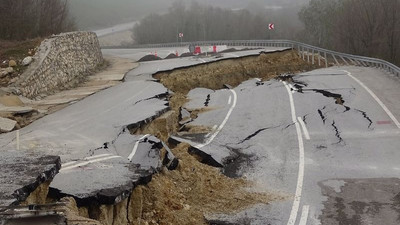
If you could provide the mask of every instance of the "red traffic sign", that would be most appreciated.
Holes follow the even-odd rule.
[[[183,33],[179,33],[179,37],[182,38],[184,36]]]
[[[274,28],[274,23],[270,23],[268,27],[270,29],[268,30],[273,30]]]

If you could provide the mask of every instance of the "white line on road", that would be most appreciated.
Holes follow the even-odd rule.
[[[84,158],[83,160],[88,161],[92,160],[91,159],[101,158],[112,155],[110,154],[99,154],[101,155],[97,155],[89,157]],[[64,168],[77,163],[79,161],[74,160],[76,161],[73,161],[62,164],[62,168]]]
[[[72,166],[67,167],[60,169],[60,172],[64,172],[64,171],[68,170],[82,166],[90,164],[96,162],[106,161],[107,160],[117,158],[121,158],[121,156],[108,156],[110,157],[100,158],[96,159],[80,163],[76,164]]]
[[[300,117],[298,117],[298,120],[302,128],[304,135],[307,140],[310,140],[310,138],[308,130],[302,118]]]
[[[112,154],[99,154],[101,155],[96,155],[89,157],[84,158],[85,160],[89,160],[97,158],[106,157],[104,156],[109,156]]]
[[[301,217],[300,220],[299,225],[306,225],[307,223],[308,216],[309,212],[309,205],[304,205],[302,211]]]
[[[286,82],[283,82],[286,88],[289,95],[290,107],[291,105],[292,120],[295,125],[298,138],[299,150],[299,167],[298,176],[295,194],[293,203],[289,219],[287,225],[294,225],[296,221],[299,209],[302,191],[304,176],[304,143],[303,141],[301,129],[299,123],[297,122],[296,115],[295,107],[292,93],[289,86],[288,86]]]
[[[216,125],[214,125],[212,129],[212,132],[209,133],[204,137],[207,138],[216,130],[218,126]]]
[[[399,122],[391,112],[377,96],[363,83],[352,75],[349,71],[343,70],[342,71],[344,72],[354,80],[366,90],[375,100],[382,108],[392,120],[399,129],[400,129],[400,124]]]
[[[131,153],[128,157],[129,161],[131,161],[136,152],[140,141],[148,137],[149,136],[151,135],[148,134],[146,135],[145,135],[142,137],[137,141],[136,142]]]
[[[211,137],[208,139],[206,143],[197,145],[194,147],[199,149],[211,143],[214,139],[219,133],[223,128],[227,122],[230,117],[231,114],[233,110],[236,106],[237,102],[237,95],[235,91],[231,89],[230,91],[233,93],[233,103],[228,112],[225,118],[221,124]]]
[[[232,100],[232,98],[233,97],[229,96],[228,103],[228,105],[230,105]]]

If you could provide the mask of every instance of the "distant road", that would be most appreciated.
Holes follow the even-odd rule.
[[[110,34],[117,33],[128,30],[133,29],[131,28],[135,27],[133,26],[139,22],[135,21],[133,22],[125,23],[121,24],[106,28],[94,31],[97,35],[99,37],[105,36]]]

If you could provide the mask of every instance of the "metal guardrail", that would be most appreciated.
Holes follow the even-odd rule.
[[[296,49],[301,57],[305,60],[314,64],[318,62],[318,64],[324,63],[327,68],[330,60],[335,65],[352,65],[368,67],[376,67],[382,69],[399,77],[400,77],[400,68],[395,65],[384,60],[373,58],[342,53],[329,50],[298,42],[289,40],[223,40],[221,41],[208,41],[188,42],[176,43],[154,44],[132,46],[131,48],[152,48],[175,47],[184,47],[193,44],[198,46],[211,45],[243,46],[244,47],[282,47]]]

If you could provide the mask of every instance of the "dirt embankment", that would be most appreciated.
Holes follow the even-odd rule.
[[[234,87],[247,80],[253,78],[259,78],[265,80],[271,79],[283,74],[292,74],[304,71],[307,71],[318,68],[316,65],[312,65],[307,63],[297,56],[296,51],[291,50],[272,53],[264,53],[258,56],[252,56],[235,59],[229,59],[207,64],[198,65],[193,67],[165,72],[161,72],[154,75],[156,79],[160,80],[162,84],[174,92],[177,93],[187,94],[192,89],[201,87],[215,90],[222,89],[225,84],[227,84]]]

